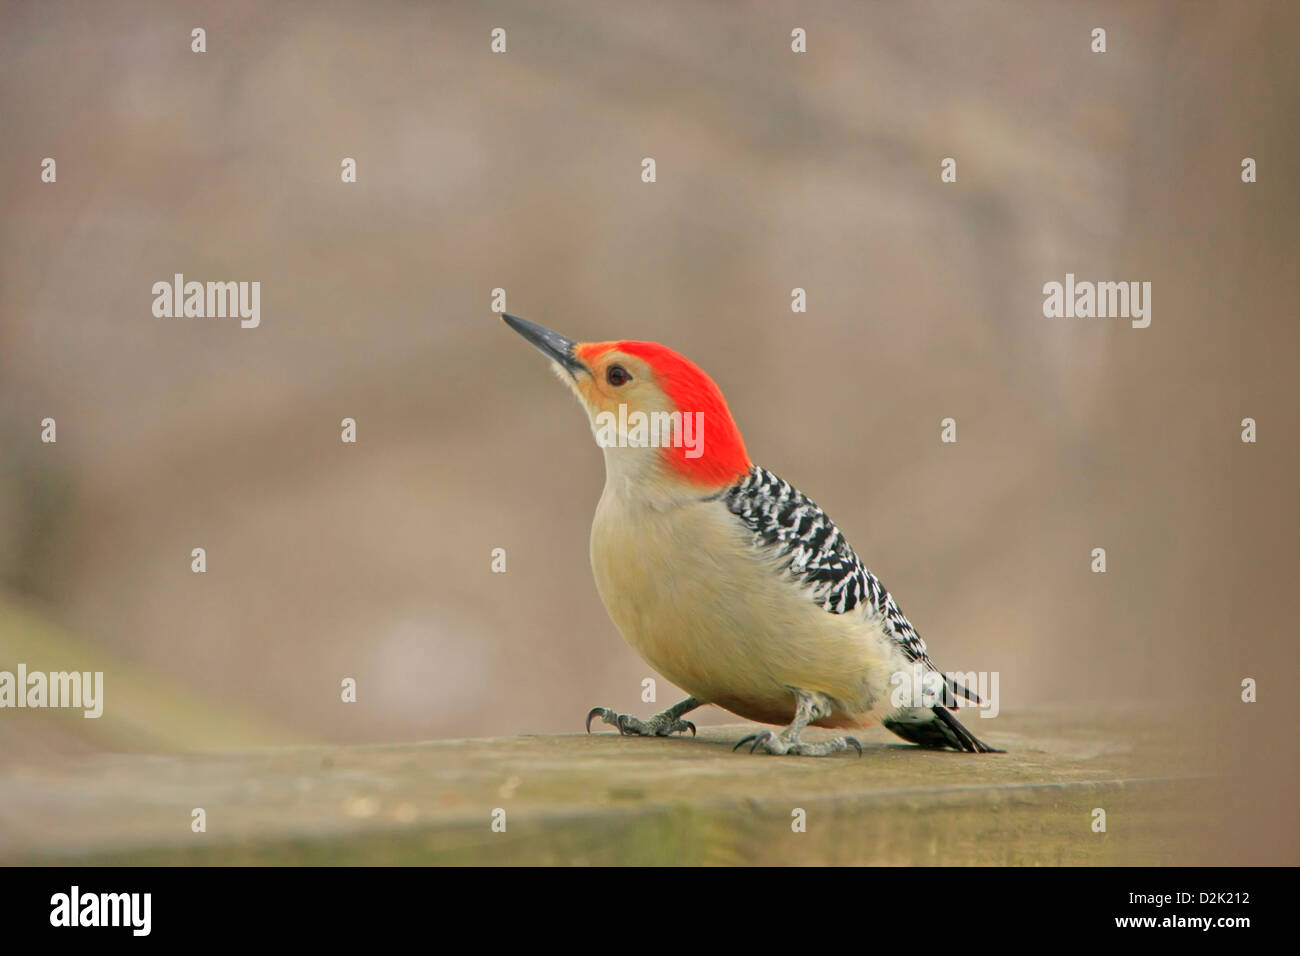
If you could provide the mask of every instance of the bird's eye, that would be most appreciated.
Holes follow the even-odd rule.
[[[610,366],[607,371],[607,379],[608,383],[616,387],[621,386],[630,381],[632,377],[622,365],[615,364]]]

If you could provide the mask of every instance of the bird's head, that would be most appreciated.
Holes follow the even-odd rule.
[[[550,360],[558,375],[575,393],[587,411],[594,436],[604,452],[609,475],[636,480],[656,480],[705,491],[730,486],[751,467],[744,444],[720,389],[702,369],[680,354],[658,343],[636,341],[578,342],[532,322],[507,314],[503,320]]]

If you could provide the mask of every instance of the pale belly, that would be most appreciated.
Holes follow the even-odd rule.
[[[794,689],[818,691],[833,699],[834,713],[818,724],[831,727],[867,726],[889,709],[890,676],[901,667],[892,643],[883,636],[877,623],[857,613],[834,615],[822,609],[750,548],[744,530],[719,502],[692,502],[661,510],[622,501],[607,492],[598,507],[592,533],[591,552],[596,584],[609,614],[624,638],[654,669],[698,699],[714,703],[748,719],[777,724],[788,724],[794,715]]]

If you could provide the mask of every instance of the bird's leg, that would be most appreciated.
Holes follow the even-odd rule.
[[[673,733],[690,731],[694,737],[697,729],[692,722],[681,719],[683,715],[701,706],[703,702],[689,696],[684,700],[644,721],[630,715],[620,714],[609,708],[597,707],[590,711],[586,719],[587,732],[590,733],[592,719],[599,716],[602,721],[617,728],[622,735],[650,736],[665,737]]]
[[[794,689],[796,700],[796,713],[792,723],[777,734],[769,731],[749,735],[738,741],[733,750],[751,741],[750,754],[761,748],[769,754],[791,754],[803,756],[824,756],[853,749],[861,756],[863,748],[854,737],[839,737],[825,742],[809,743],[800,740],[799,735],[808,724],[830,714],[832,709],[829,700],[824,694]]]

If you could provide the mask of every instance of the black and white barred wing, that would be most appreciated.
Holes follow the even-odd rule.
[[[723,495],[728,509],[740,519],[753,535],[755,546],[778,556],[781,568],[806,589],[810,599],[830,613],[841,614],[856,611],[881,618],[886,633],[900,646],[909,661],[919,661],[926,669],[937,670],[927,653],[925,643],[881,582],[864,565],[827,514],[803,493],[768,470],[755,466]],[[956,692],[975,700],[961,689]]]

